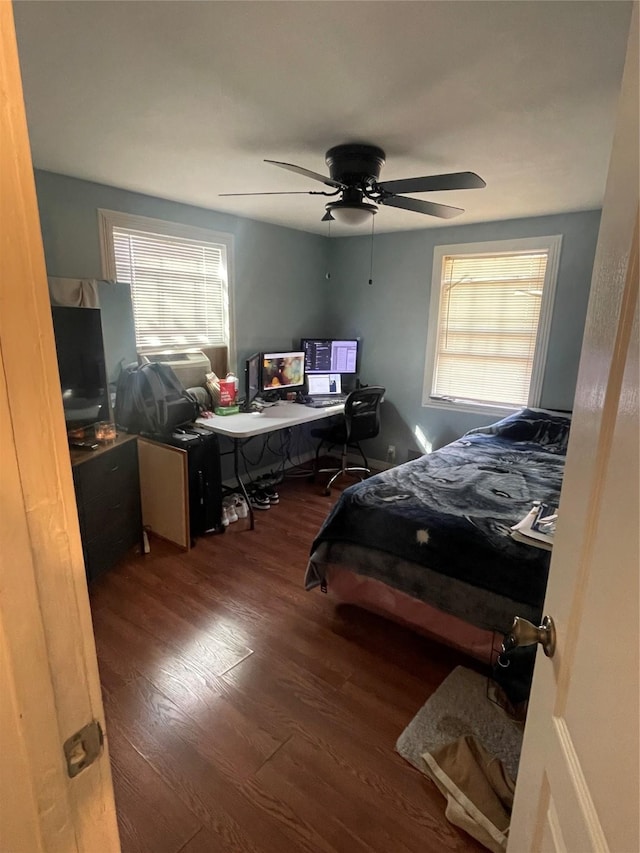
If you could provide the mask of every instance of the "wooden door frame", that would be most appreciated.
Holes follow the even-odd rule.
[[[44,257],[11,3],[0,0],[0,367],[2,514],[2,551],[0,621],[4,672],[9,680],[0,736],[30,775],[29,784],[17,779],[5,763],[0,779],[2,793],[10,797],[13,788],[31,789],[31,799],[39,824],[41,850],[119,851],[119,845],[107,748],[99,759],[72,780],[67,776],[62,743],[94,718],[104,727],[104,716],[58,374]],[[3,828],[16,825],[3,800]],[[32,850],[25,844],[10,849]],[[18,720],[19,731],[11,729]]]

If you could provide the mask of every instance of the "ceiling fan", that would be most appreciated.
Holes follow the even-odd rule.
[[[486,186],[485,181],[472,171],[378,182],[380,171],[385,162],[385,152],[377,146],[361,144],[341,144],[333,147],[326,152],[325,160],[330,172],[329,177],[292,164],[271,160],[265,162],[310,178],[331,187],[334,191],[291,191],[260,193],[222,193],[221,196],[292,194],[308,194],[330,196],[341,196],[338,200],[327,203],[322,221],[337,220],[344,224],[356,225],[364,223],[377,213],[378,205],[383,205],[447,219],[454,217],[464,212],[462,208],[406,197],[399,193],[416,193],[451,190],[482,188]]]

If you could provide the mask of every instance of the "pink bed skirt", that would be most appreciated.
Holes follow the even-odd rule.
[[[358,574],[340,566],[324,564],[328,592],[338,603],[353,604],[409,627],[429,637],[461,651],[485,663],[491,662],[495,641],[494,632],[478,628],[457,617],[446,613],[426,603],[390,587],[378,580]]]

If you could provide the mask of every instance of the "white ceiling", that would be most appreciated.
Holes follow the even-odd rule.
[[[415,196],[467,208],[454,222],[461,224],[594,208],[601,205],[630,14],[630,3],[565,0],[448,0],[416,2],[301,2],[192,2],[185,0],[159,2],[46,2],[17,0],[15,14],[34,163],[38,168],[326,235],[323,196],[297,195],[220,198],[222,192],[323,190],[323,185],[264,163],[264,158],[289,162],[328,175],[323,153],[334,144],[357,141],[380,145],[388,154],[381,181],[471,169],[486,179],[487,189],[425,194]],[[433,227],[443,221],[412,212],[381,207],[375,222],[377,232]],[[348,232],[332,222],[333,234]]]

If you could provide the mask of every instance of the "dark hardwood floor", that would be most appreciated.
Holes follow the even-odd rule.
[[[394,752],[395,740],[420,707],[457,664],[473,665],[468,659],[384,620],[353,607],[337,607],[321,591],[305,592],[302,583],[309,546],[334,498],[324,497],[318,484],[288,479],[280,486],[281,504],[256,514],[256,530],[242,532],[242,520],[220,536],[201,538],[188,554],[154,539],[151,554],[127,560],[93,584],[90,591],[123,853],[281,853],[303,851],[310,853],[436,853],[485,850],[444,819],[444,800],[432,784]]]

